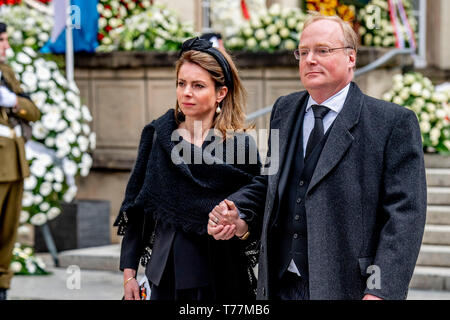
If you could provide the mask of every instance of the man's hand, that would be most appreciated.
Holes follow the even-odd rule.
[[[385,300],[383,299],[378,297],[370,294],[366,294],[363,298],[362,300]]]
[[[233,201],[231,201],[226,199],[223,201],[227,204],[228,208],[228,216],[234,225],[236,225],[236,230],[235,234],[238,238],[242,236],[248,231],[248,227],[247,222],[240,218],[239,213],[239,212]]]

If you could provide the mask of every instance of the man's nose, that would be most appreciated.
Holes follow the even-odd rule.
[[[310,63],[314,63],[316,62],[315,57],[315,55],[314,50],[310,50],[304,60],[306,61],[304,62]]]

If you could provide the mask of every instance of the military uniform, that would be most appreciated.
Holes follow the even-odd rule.
[[[8,65],[4,63],[0,63],[0,70],[2,74],[1,81],[1,85],[5,86],[17,95],[17,105],[15,109],[0,107],[0,222],[0,289],[8,289],[13,274],[9,269],[18,228],[23,190],[23,179],[29,176],[29,167],[25,155],[25,140],[23,136],[26,130],[20,123],[30,121],[37,121],[40,117],[39,109],[35,105],[23,92],[12,68]]]

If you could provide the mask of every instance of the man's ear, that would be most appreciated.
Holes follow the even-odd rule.
[[[354,69],[356,66],[356,51],[352,49],[353,50],[348,50],[350,51],[348,55],[349,63],[349,68]]]

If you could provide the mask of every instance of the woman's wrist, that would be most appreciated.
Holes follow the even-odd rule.
[[[124,283],[128,281],[129,281],[130,278],[135,278],[136,274],[136,270],[129,268],[125,268],[127,269],[124,269],[123,275]]]

